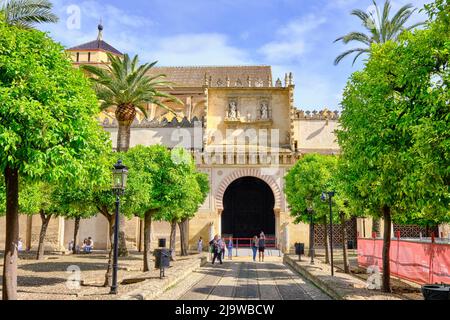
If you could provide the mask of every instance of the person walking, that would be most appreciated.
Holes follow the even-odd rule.
[[[213,255],[212,264],[214,264],[217,258],[219,261],[221,265],[222,263],[222,254],[221,250],[222,246],[222,242],[221,239],[219,239],[218,235],[215,235],[214,239],[211,241],[212,245]]]
[[[220,239],[221,250],[222,256],[222,260],[226,259],[225,258],[226,244],[225,240],[224,240],[220,238],[219,241]]]
[[[198,241],[197,246],[198,253],[201,253],[203,250],[203,241],[201,236]]]
[[[258,242],[259,259],[260,263],[261,261],[264,262],[264,258],[265,244],[265,236],[263,232],[261,232]]]
[[[258,246],[258,237],[255,235],[253,239],[251,244],[253,253],[253,261],[256,261],[256,257]]]
[[[228,257],[231,261],[232,259],[233,243],[233,240],[231,236],[230,235],[227,247],[228,249]]]
[[[19,253],[21,253],[23,250],[23,242],[21,238],[19,238],[18,241],[17,248]]]

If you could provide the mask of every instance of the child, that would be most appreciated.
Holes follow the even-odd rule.
[[[201,236],[198,241],[197,248],[198,249],[198,253],[201,253],[203,250],[203,241]]]

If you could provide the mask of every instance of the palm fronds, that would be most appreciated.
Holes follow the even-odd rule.
[[[159,91],[164,88],[170,88],[172,83],[165,80],[165,75],[161,74],[153,75],[150,70],[155,66],[157,62],[140,65],[137,54],[132,60],[127,53],[122,57],[108,54],[109,63],[103,67],[84,65],[81,68],[91,74],[91,78],[95,85],[95,90],[100,101],[102,109],[124,105],[131,105],[140,110],[147,117],[145,106],[148,103],[153,103],[171,112],[175,113],[161,101],[163,99],[182,104],[180,100],[166,93]]]
[[[401,33],[405,30],[410,30],[424,24],[423,22],[417,23],[408,27],[404,26],[416,10],[411,4],[404,5],[396,12],[392,18],[390,18],[390,13],[392,8],[390,0],[386,0],[381,11],[375,0],[372,1],[375,7],[375,13],[368,13],[358,9],[352,10],[351,14],[361,20],[362,26],[366,29],[367,33],[359,32],[351,32],[344,36],[337,38],[334,42],[342,41],[345,45],[350,42],[355,41],[365,44],[365,48],[358,48],[347,51],[341,54],[335,59],[334,64],[337,65],[346,57],[353,53],[358,52],[353,61],[353,65],[359,57],[365,53],[370,53],[370,48],[372,43],[384,43],[388,41],[397,41]]]
[[[47,0],[4,0],[0,2],[0,12],[4,17],[6,23],[24,28],[32,28],[34,24],[44,23],[48,22],[55,23],[58,21],[58,17],[52,12],[53,4]]]

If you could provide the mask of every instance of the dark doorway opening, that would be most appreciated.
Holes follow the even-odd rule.
[[[273,208],[275,201],[273,193],[270,187],[263,180],[253,177],[243,177],[236,180],[230,184],[225,192],[223,200],[224,209],[222,213],[222,235],[231,236],[235,238],[250,238],[258,234],[262,231],[268,236],[275,235],[275,217]]]

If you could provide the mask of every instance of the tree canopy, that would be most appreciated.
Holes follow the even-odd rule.
[[[319,222],[329,213],[328,204],[323,202],[321,199],[322,192],[332,191],[336,191],[333,176],[336,174],[338,161],[337,156],[314,154],[307,154],[296,163],[289,171],[285,178],[285,191],[291,214],[294,217],[296,222],[309,222],[311,217],[307,210],[310,209],[314,210],[314,221]],[[340,197],[340,193],[336,192],[334,199],[336,203],[336,198]]]
[[[67,176],[73,177],[80,176],[90,165],[84,161],[110,149],[111,145],[108,134],[103,130],[95,119],[99,111],[98,102],[89,82],[80,71],[73,68],[62,47],[42,32],[34,30],[23,30],[0,23],[0,102],[0,150],[0,169],[2,173],[7,166],[18,169],[21,176],[51,179]]]
[[[348,161],[349,174],[357,176],[355,181],[360,198],[365,198],[367,203],[375,209],[388,204],[398,215],[398,221],[407,221],[405,214],[417,222],[419,216],[429,220],[432,214],[437,220],[447,220],[448,214],[450,174],[449,154],[450,150],[450,115],[448,83],[449,79],[448,61],[450,33],[443,33],[440,25],[432,24],[428,29],[404,34],[399,43],[389,42],[383,45],[373,45],[371,57],[364,70],[353,74],[344,93],[343,110],[340,122],[342,129],[338,131],[339,142],[344,156]]]
[[[343,156],[345,173],[353,183],[352,187],[346,189],[354,201],[365,204],[366,212],[378,217],[382,211],[384,222],[383,269],[383,291],[390,291],[389,251],[391,238],[391,220],[398,223],[436,224],[450,221],[450,114],[449,73],[450,42],[448,1],[442,0],[426,7],[430,15],[426,28],[412,32],[404,32],[396,42],[390,41],[380,45],[372,44],[370,58],[362,71],[355,72],[351,77],[344,92],[342,104],[343,110],[340,120],[341,129],[337,133]]]
[[[0,151],[0,171],[5,177],[6,205],[6,233],[2,293],[4,299],[17,299],[17,256],[19,197],[19,179],[40,181],[52,183],[60,180],[87,176],[86,172],[96,164],[90,162],[95,156],[112,149],[108,134],[103,130],[95,119],[99,111],[98,102],[89,82],[79,70],[74,69],[62,46],[56,43],[44,33],[36,30],[26,30],[0,22]]]

